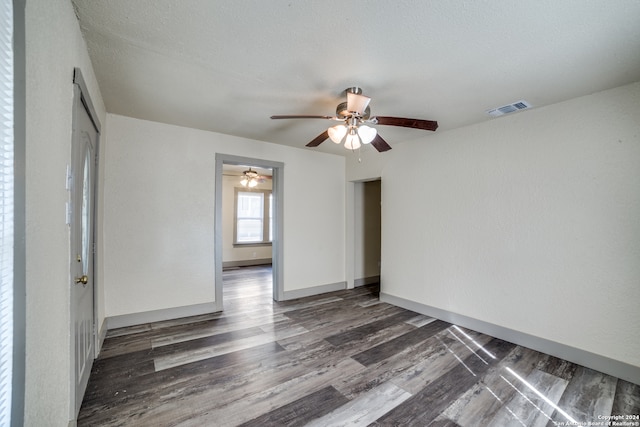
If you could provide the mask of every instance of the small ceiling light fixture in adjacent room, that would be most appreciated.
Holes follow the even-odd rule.
[[[240,182],[241,185],[245,187],[252,188],[258,185],[258,178],[259,176],[257,172],[252,170],[250,166],[249,170],[243,172],[242,178]]]

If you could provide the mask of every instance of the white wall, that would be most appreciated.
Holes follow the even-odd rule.
[[[222,153],[284,163],[284,291],[290,291],[344,281],[344,236],[345,230],[344,161],[342,157],[187,128],[168,125],[108,114],[107,120],[108,131],[104,163],[105,182],[104,197],[104,256],[106,313],[108,317],[214,302],[214,218],[215,154]]]
[[[426,141],[395,145],[382,172],[383,209],[382,286],[385,293],[564,344],[640,367],[640,309],[640,82],[544,108],[535,109],[464,128],[435,134]],[[407,170],[422,171],[421,183],[407,191]]]
[[[65,203],[70,199],[65,187],[66,168],[70,161],[72,131],[73,67],[81,67],[100,121],[104,124],[105,114],[103,103],[71,3],[67,0],[28,0],[26,4],[26,254],[26,367],[25,390],[25,425],[32,426],[52,425],[65,426],[70,418],[70,305],[69,228],[65,223]]]
[[[222,196],[223,212],[222,210],[223,230],[223,263],[231,263],[241,261],[263,260],[272,258],[272,245],[262,246],[253,245],[241,246],[234,246],[234,241],[233,237],[235,220],[235,188],[243,188],[239,183],[241,177],[233,176],[223,176]],[[272,181],[268,178],[264,183],[260,183],[254,188],[258,190],[272,190]]]

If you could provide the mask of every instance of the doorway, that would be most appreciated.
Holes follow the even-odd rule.
[[[368,181],[356,182],[354,188],[354,287],[361,286],[380,282],[381,257],[381,179]]]
[[[220,311],[224,310],[223,291],[224,241],[224,235],[234,232],[224,225],[224,189],[225,167],[234,166],[251,167],[271,171],[271,187],[272,203],[271,207],[272,225],[267,231],[271,238],[272,281],[273,285],[272,298],[276,301],[282,300],[284,295],[283,274],[283,197],[284,163],[217,153],[216,158],[215,214],[215,298],[216,310]],[[252,258],[255,251],[257,257],[258,251],[249,249]],[[267,203],[263,192],[262,193],[263,203]]]
[[[96,351],[96,335],[94,269],[94,233],[97,154],[100,130],[100,125],[94,110],[80,70],[76,69],[74,75],[73,125],[71,163],[68,176],[68,188],[70,192],[70,205],[68,221],[70,228],[70,274],[71,280],[70,289],[71,377],[71,400],[72,420],[76,417],[80,408],[88,381]]]

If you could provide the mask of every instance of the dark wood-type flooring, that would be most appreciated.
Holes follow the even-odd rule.
[[[271,300],[271,270],[268,266],[226,270],[224,282],[224,312],[109,331],[101,353],[94,366],[78,420],[78,426],[375,426],[491,427],[578,425],[607,425],[603,416],[640,414],[640,386],[545,354],[378,301],[378,288],[369,286],[280,303]]]

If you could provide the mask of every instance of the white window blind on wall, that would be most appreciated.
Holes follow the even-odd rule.
[[[13,53],[12,49],[13,17],[12,0],[0,0],[0,426],[11,425],[11,403],[13,339],[13,238],[14,222],[13,218],[14,208],[14,167],[13,102]]]

